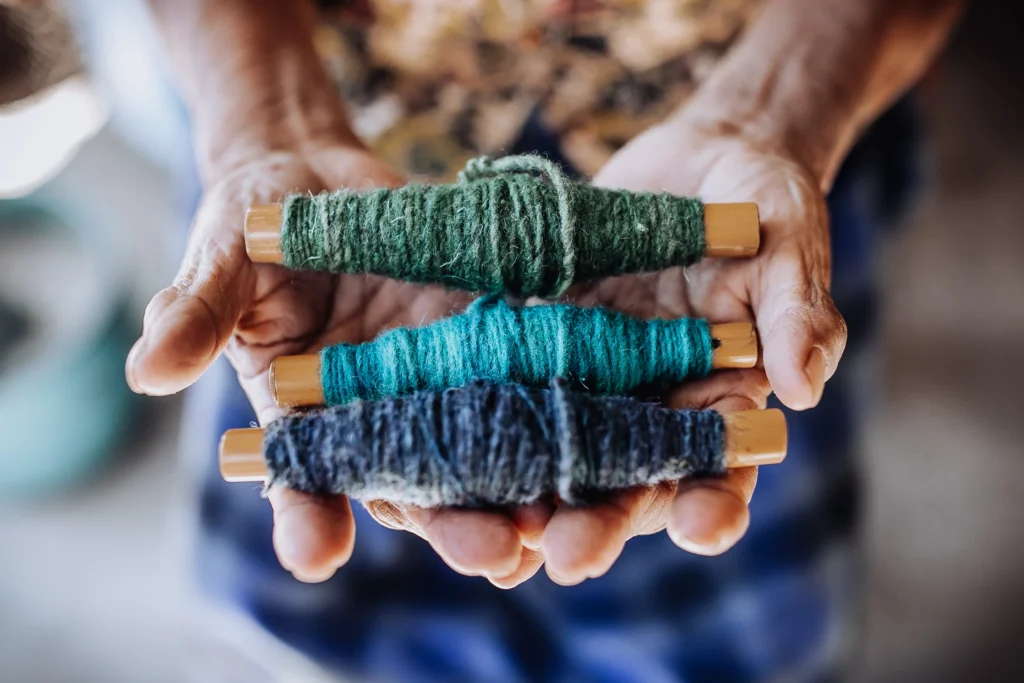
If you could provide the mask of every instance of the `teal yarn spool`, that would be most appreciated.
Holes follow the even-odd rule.
[[[699,199],[678,197],[667,193],[639,193],[608,189],[570,180],[556,164],[537,156],[525,155],[492,160],[485,158],[471,160],[455,185],[410,185],[396,189],[384,188],[363,192],[341,190],[316,196],[292,195],[283,202],[280,242],[284,265],[290,269],[378,275],[418,283],[439,283],[458,289],[525,296],[558,297],[573,283],[629,273],[656,271],[695,263],[705,254],[704,205]]]
[[[706,320],[643,320],[602,308],[588,308],[565,304],[517,308],[495,297],[483,297],[463,313],[415,329],[397,328],[363,344],[341,344],[323,349],[320,354],[323,395],[327,405],[340,405],[359,399],[376,399],[407,395],[420,390],[438,391],[463,385],[475,378],[544,388],[556,377],[565,378],[570,388],[597,394],[623,395],[642,387],[665,387],[708,374],[711,370],[714,343]]]

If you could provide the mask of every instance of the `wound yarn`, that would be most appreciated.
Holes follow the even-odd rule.
[[[626,397],[600,397],[570,391],[560,379],[543,389],[476,380],[463,387],[437,392],[419,392],[408,397],[356,403],[279,419],[268,426],[264,436],[264,454],[269,471],[268,484],[316,494],[344,494],[359,500],[381,499],[424,507],[451,506],[498,506],[529,503],[553,493],[570,504],[583,503],[611,490],[725,473],[723,417],[715,411],[676,410]]]
[[[573,283],[628,273],[655,271],[694,264],[705,253],[704,206],[700,199],[678,197],[667,193],[642,193],[608,189],[570,180],[556,164],[539,156],[525,155],[497,159],[480,158],[469,161],[456,184],[440,185],[413,184],[398,188],[381,188],[363,192],[343,190],[315,195],[291,195],[283,202],[280,246],[286,268],[377,275],[418,283],[439,283],[458,289],[525,296],[558,297]]]
[[[532,386],[545,386],[555,377],[563,377],[572,388],[599,394],[626,394],[641,387],[662,388],[710,373],[714,345],[707,321],[697,319],[643,320],[610,310],[565,304],[513,307],[494,295],[476,300],[465,312],[418,328],[396,328],[362,344],[339,344],[321,350],[321,380],[325,402],[330,406],[344,404],[357,399],[375,399],[406,395],[418,390],[445,390],[478,378],[499,382],[516,382]]]

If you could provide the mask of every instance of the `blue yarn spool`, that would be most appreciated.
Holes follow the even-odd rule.
[[[720,475],[726,471],[724,419],[716,411],[676,410],[626,397],[601,397],[568,390],[565,382],[557,379],[547,389],[477,381],[441,392],[421,391],[407,397],[361,402],[278,419],[267,427],[262,445],[271,485],[318,494],[345,494],[357,499],[382,499],[421,506],[497,506],[528,503],[552,494],[570,503],[580,503],[610,491],[697,476]]]

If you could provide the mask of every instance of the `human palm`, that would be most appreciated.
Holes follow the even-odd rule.
[[[288,271],[275,265],[255,264],[246,256],[242,226],[249,205],[276,201],[290,192],[314,192],[341,187],[367,188],[402,184],[402,177],[365,151],[345,146],[302,152],[273,153],[239,164],[222,175],[205,195],[195,218],[186,255],[174,285],[158,293],[145,312],[145,334],[128,359],[128,378],[136,387],[154,393],[170,393],[189,385],[221,351],[225,351],[262,422],[268,422],[279,414],[270,394],[267,378],[270,362],[277,356],[311,351],[333,343],[366,341],[388,327],[416,325],[465,305],[468,297],[436,287],[421,287],[371,276],[348,276]]]
[[[655,273],[622,276],[572,288],[566,298],[581,305],[601,305],[641,317],[700,317],[716,323],[755,319],[764,345],[764,363],[758,369],[719,371],[705,379],[676,388],[663,399],[673,407],[713,408],[724,412],[762,408],[772,388],[788,406],[800,410],[814,405],[845,344],[845,325],[828,296],[829,250],[825,202],[811,175],[786,156],[765,151],[739,139],[668,125],[650,130],[620,151],[593,181],[597,184],[636,191],[667,191],[680,196],[698,196],[708,202],[755,201],[759,206],[763,241],[757,258],[738,260],[709,259],[685,270],[678,268]],[[606,503],[586,509],[557,509],[543,531],[542,553],[553,579],[568,584],[603,574],[617,558],[628,537],[666,530],[679,547],[704,555],[724,552],[742,537],[750,518],[747,509],[756,481],[756,469],[734,470],[721,479],[682,482],[621,492]]]
[[[764,349],[764,367],[772,388],[784,403],[797,410],[816,405],[825,380],[834,370],[845,344],[846,328],[829,295],[830,257],[827,210],[823,194],[814,177],[792,158],[777,150],[767,149],[743,138],[706,131],[676,123],[653,128],[622,149],[595,179],[595,183],[631,190],[665,191],[678,195],[701,197],[706,202],[754,201],[759,207],[762,241],[758,255],[751,259],[707,259],[687,269],[601,282],[594,289],[594,298],[605,304],[652,315],[705,317],[714,322],[755,319]]]

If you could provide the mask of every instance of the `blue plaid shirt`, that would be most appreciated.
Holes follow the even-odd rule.
[[[277,564],[271,545],[271,510],[254,487],[222,482],[216,469],[215,445],[224,429],[249,425],[255,418],[230,369],[222,360],[193,390],[191,415],[207,415],[207,425],[187,424],[188,430],[206,435],[195,463],[201,470],[196,560],[200,585],[211,596],[247,613],[267,631],[332,671],[374,680],[415,681],[591,681],[612,683],[678,681],[827,681],[841,677],[852,642],[859,599],[855,539],[859,470],[855,455],[864,395],[871,389],[871,343],[876,307],[873,264],[881,225],[890,223],[912,170],[914,131],[912,110],[904,102],[879,121],[849,158],[829,198],[833,232],[834,264],[833,294],[851,329],[847,352],[819,407],[807,413],[787,413],[791,445],[784,465],[762,469],[751,508],[751,525],[745,538],[724,556],[708,558],[683,553],[663,534],[634,538],[609,574],[574,587],[557,587],[543,573],[509,592],[495,588],[481,578],[466,578],[447,568],[426,543],[410,534],[383,529],[356,504],[357,546],[351,562],[323,585],[301,584]]]

